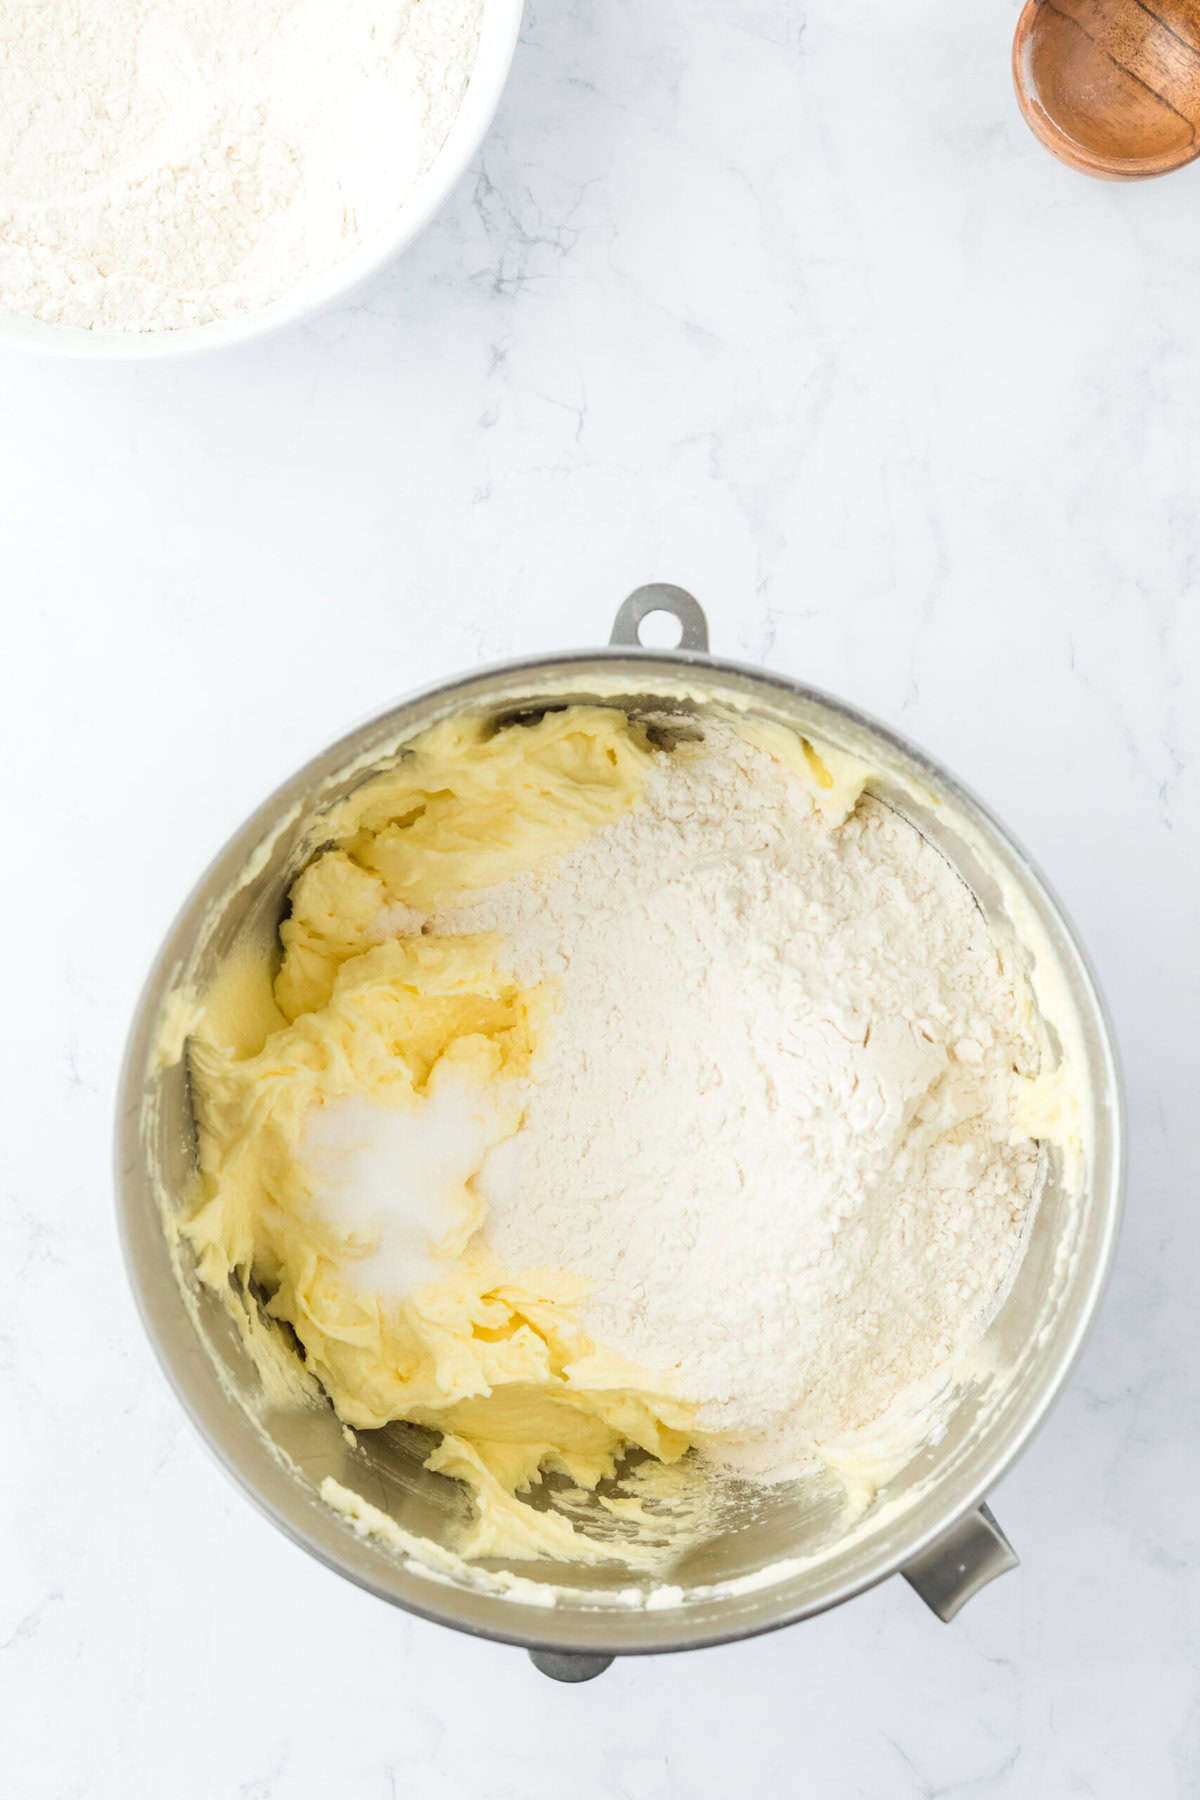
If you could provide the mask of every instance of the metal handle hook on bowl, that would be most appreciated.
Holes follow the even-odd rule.
[[[688,592],[680,587],[664,583],[652,583],[640,587],[628,596],[616,614],[609,641],[612,646],[646,648],[640,635],[643,622],[652,614],[663,613],[676,619],[682,629],[676,650],[706,654],[709,650],[709,636],[706,616],[698,601]]]

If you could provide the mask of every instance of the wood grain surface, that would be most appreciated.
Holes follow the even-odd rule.
[[[1200,154],[1200,0],[1029,0],[1020,18],[1014,42],[1013,75],[1021,110],[1038,139],[1063,161],[1084,172],[1107,179],[1139,179],[1176,170]]]

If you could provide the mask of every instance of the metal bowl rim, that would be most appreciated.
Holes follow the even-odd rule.
[[[118,1229],[125,1266],[141,1320],[167,1381],[211,1454],[261,1512],[295,1544],[346,1580],[416,1617],[526,1650],[632,1655],[666,1654],[734,1642],[775,1631],[838,1606],[895,1574],[934,1544],[980,1503],[1017,1460],[1044,1422],[1079,1360],[1112,1269],[1123,1209],[1126,1160],[1126,1108],[1113,1028],[1098,980],[1069,915],[1033,858],[986,804],[934,757],[874,716],[828,692],[769,670],[705,652],[622,647],[545,653],[500,661],[416,689],[344,732],[272,791],[214,855],[174,917],[138,996],[118,1084],[115,1181]],[[151,1313],[152,1295],[133,1246],[126,1167],[142,1161],[139,1117],[145,1072],[145,1039],[178,956],[174,942],[220,866],[240,842],[249,847],[265,835],[294,791],[341,752],[349,761],[355,742],[415,709],[428,709],[514,677],[567,675],[573,669],[616,672],[632,666],[676,680],[689,670],[701,679],[726,677],[822,707],[875,736],[934,780],[1002,840],[1061,933],[1074,959],[1084,997],[1091,1009],[1104,1068],[1106,1091],[1092,1098],[1110,1114],[1113,1151],[1108,1181],[1093,1195],[1093,1206],[1104,1210],[1103,1230],[1073,1327],[1052,1368],[1040,1373],[1040,1393],[988,1466],[951,1510],[911,1536],[900,1553],[876,1554],[861,1574],[814,1603],[786,1606],[743,1625],[681,1632],[675,1640],[650,1642],[622,1633],[647,1615],[597,1609],[597,1617],[614,1626],[601,1642],[581,1642],[537,1630],[555,1611],[527,1606],[531,1630],[467,1622],[419,1598],[399,1595],[347,1565],[299,1522],[269,1500],[200,1416],[181,1352],[166,1341]],[[523,1604],[495,1595],[497,1607],[511,1610]]]

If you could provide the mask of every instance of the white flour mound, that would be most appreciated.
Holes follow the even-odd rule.
[[[499,930],[507,940],[504,958],[522,982],[559,982],[562,1000],[543,1056],[527,1086],[523,1127],[489,1154],[481,1175],[491,1244],[511,1268],[560,1265],[591,1278],[585,1321],[594,1337],[653,1369],[673,1371],[709,1431],[731,1434],[728,1460],[766,1478],[791,1473],[814,1448],[845,1440],[912,1396],[978,1336],[998,1303],[1018,1257],[1035,1179],[1037,1149],[1012,1129],[1019,1072],[1036,1073],[1037,1053],[1022,1025],[1018,995],[970,891],[911,825],[870,797],[840,826],[824,822],[793,775],[724,728],[710,726],[702,755],[660,757],[643,805],[539,871],[483,893],[432,920],[436,931]]]
[[[0,0],[0,308],[54,322],[142,333],[193,325],[260,307],[304,285],[392,226],[419,177],[432,165],[461,106],[476,52],[483,0],[148,0]]]

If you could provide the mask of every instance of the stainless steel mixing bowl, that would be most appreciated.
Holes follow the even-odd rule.
[[[673,587],[640,588],[620,609],[608,650],[530,659],[470,674],[402,702],[321,753],[255,813],[201,879],[167,938],[137,1009],[121,1085],[118,1127],[118,1209],[129,1271],[151,1341],[186,1410],[223,1465],[284,1532],[336,1571],[406,1610],[466,1631],[528,1647],[544,1672],[575,1681],[599,1672],[613,1656],[700,1647],[768,1630],[830,1608],[897,1571],[947,1620],[980,1585],[1017,1561],[982,1499],[1031,1437],[1066,1380],[1094,1313],[1113,1251],[1122,1189],[1122,1107],[1112,1036],[1097,986],[1064,913],[1025,854],[963,786],[923,753],[845,704],[780,676],[710,657],[705,617],[694,598]],[[462,1518],[462,1490],[421,1466],[429,1445],[401,1426],[348,1441],[328,1406],[286,1404],[264,1386],[226,1307],[198,1283],[169,1230],[193,1168],[194,1140],[185,1066],[156,1067],[155,1048],[164,1004],[181,983],[202,983],[233,948],[251,939],[271,953],[290,882],[321,836],[313,821],[419,729],[466,707],[509,718],[583,698],[682,715],[717,707],[775,721],[866,759],[878,773],[873,790],[912,819],[970,883],[993,928],[1022,958],[1074,1071],[1084,1115],[1082,1174],[1069,1176],[1059,1152],[1046,1152],[1046,1179],[1025,1256],[945,1433],[884,1487],[873,1507],[856,1522],[833,1483],[744,1492],[731,1503],[723,1528],[682,1555],[665,1591],[623,1569],[517,1564],[515,1588],[495,1564],[475,1572],[436,1554],[405,1554],[376,1535],[361,1535],[318,1495],[327,1476],[360,1494],[411,1538],[444,1547]],[[650,612],[673,613],[683,633],[677,650],[645,650],[638,635]]]

